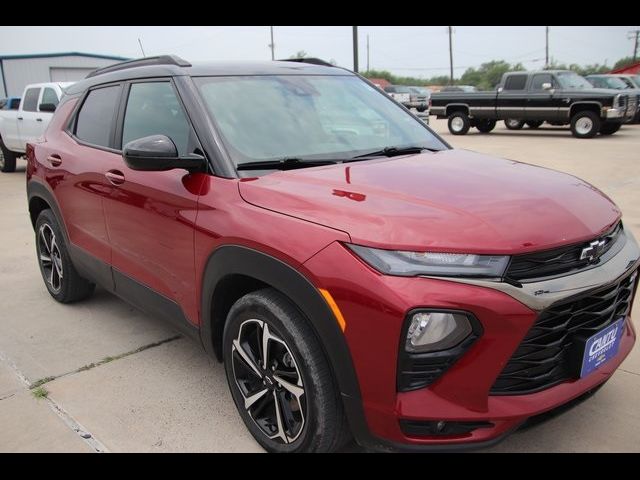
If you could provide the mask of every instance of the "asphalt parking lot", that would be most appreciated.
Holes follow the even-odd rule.
[[[0,277],[0,452],[46,451],[53,452],[175,452],[198,451],[221,452],[257,452],[262,451],[245,429],[228,392],[223,367],[208,358],[195,343],[177,336],[173,330],[101,290],[84,303],[66,306],[53,302],[42,283],[35,256],[33,233],[27,212],[24,173],[25,163],[20,161],[17,173],[0,175],[1,220]],[[588,140],[573,139],[567,129],[553,127],[509,132],[501,123],[490,135],[480,134],[474,129],[464,137],[450,136],[445,121],[432,120],[432,127],[456,148],[469,149],[565,171],[585,179],[604,191],[622,208],[626,224],[640,239],[640,125],[624,126],[616,135]],[[604,452],[613,451],[640,452],[640,346],[636,348],[605,387],[585,403],[541,425],[516,433],[489,451],[512,452]],[[40,389],[30,387],[42,383]]]

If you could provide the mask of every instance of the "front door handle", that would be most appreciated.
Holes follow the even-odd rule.
[[[53,166],[56,167],[61,165],[62,164],[62,160],[59,154],[52,154],[47,157],[47,161]]]
[[[120,185],[124,183],[125,181],[125,177],[123,173],[121,171],[117,170],[110,170],[105,173],[106,178],[114,185]]]
[[[23,117],[17,117],[17,120],[23,120]]]
[[[38,122],[42,122],[44,120],[41,118],[36,118],[37,123]]]

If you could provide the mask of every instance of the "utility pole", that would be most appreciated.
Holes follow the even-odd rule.
[[[367,34],[367,71],[370,71],[370,49],[369,34]]]
[[[549,26],[545,26],[546,32],[546,45],[545,49],[546,53],[545,58],[545,69],[549,69]]]
[[[453,65],[452,41],[453,26],[448,26],[449,41],[450,71],[450,85],[453,85],[454,80]]]
[[[630,39],[635,37],[634,52],[633,57],[633,61],[635,64],[637,57],[638,48],[639,42],[640,30],[633,30],[635,31],[630,31],[629,34],[628,38]]]
[[[274,37],[274,33],[273,26],[270,26],[270,34],[271,42],[268,46],[270,47],[271,51],[271,58],[273,62],[275,59],[275,50]]]
[[[140,38],[138,38],[138,42],[142,53],[142,56],[146,58],[146,57],[143,47],[142,42]]]
[[[358,29],[357,25],[352,27],[353,31],[353,62],[354,66],[353,71],[357,73],[359,69],[358,62]]]

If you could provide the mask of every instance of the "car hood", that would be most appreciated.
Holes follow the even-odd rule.
[[[610,199],[594,187],[575,177],[548,169],[462,150],[448,150],[441,152],[277,172],[257,178],[245,179],[239,183],[240,195],[251,204],[346,232],[354,243],[382,248],[479,253],[521,253],[585,241],[603,232],[619,219],[620,212]]]

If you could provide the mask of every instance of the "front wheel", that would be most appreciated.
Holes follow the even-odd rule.
[[[504,122],[507,129],[514,130],[518,130],[522,129],[525,123],[521,120],[515,119],[506,119]]]
[[[586,110],[576,113],[571,120],[571,130],[574,137],[579,138],[592,138],[596,136],[600,130],[601,126],[601,121],[599,116],[593,111]]]
[[[329,452],[337,450],[348,438],[348,430],[340,396],[330,368],[316,335],[307,320],[287,298],[276,290],[268,288],[245,295],[233,305],[228,315],[223,336],[223,350],[226,376],[236,406],[246,426],[260,445],[270,452]]]
[[[448,119],[448,127],[451,134],[456,135],[465,135],[469,130],[471,125],[470,120],[467,114],[463,112],[458,111],[451,114]]]
[[[10,173],[15,171],[16,167],[16,154],[6,148],[0,137],[0,172]]]
[[[615,133],[620,129],[621,125],[621,123],[603,123],[600,129],[600,134],[603,135],[611,135]]]

